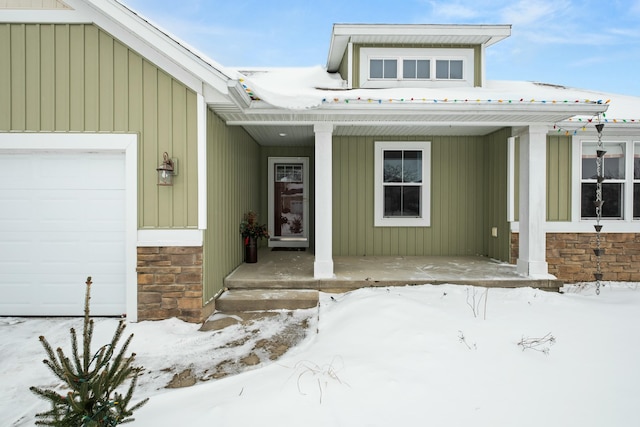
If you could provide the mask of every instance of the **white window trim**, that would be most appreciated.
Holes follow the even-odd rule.
[[[375,141],[374,156],[375,161],[374,170],[374,226],[379,227],[430,227],[431,199],[431,141]],[[422,217],[418,218],[384,217],[384,197],[383,174],[383,152],[386,150],[422,150],[422,178],[423,176],[421,199],[422,203],[421,210]]]
[[[625,180],[608,180],[604,182],[623,182],[624,186],[623,193],[623,218],[605,218],[601,219],[601,223],[606,226],[603,230],[614,231],[611,227],[605,224],[621,224],[615,227],[615,231],[620,231],[627,230],[624,224],[633,225],[637,227],[639,220],[633,220],[633,167],[634,143],[638,141],[633,139],[612,135],[602,139],[605,151],[608,144],[624,144],[625,160]],[[584,224],[596,224],[595,218],[581,218],[582,166],[582,147],[583,143],[590,143],[597,142],[597,138],[592,137],[585,137],[573,136],[573,147],[576,149],[572,156],[572,222]]]
[[[474,50],[465,48],[458,49],[450,48],[360,48],[360,88],[408,87],[415,87],[417,82],[427,87],[448,87],[473,86],[474,66]],[[403,79],[403,59],[419,60],[418,59],[430,60],[430,79],[416,78]],[[461,60],[463,64],[463,79],[436,79],[436,60]],[[375,59],[384,60],[397,59],[397,78],[370,78],[370,61]]]

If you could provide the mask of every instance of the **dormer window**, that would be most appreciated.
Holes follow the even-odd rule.
[[[459,59],[438,59],[434,61],[430,59],[407,59],[399,57],[392,59],[386,59],[370,58],[369,63],[369,79],[376,79],[405,80],[430,80],[433,74],[437,80],[462,80],[464,75],[463,70],[463,60]],[[432,72],[431,67],[435,62],[435,72]]]
[[[459,79],[459,80],[463,79],[463,60],[449,60],[443,59],[441,60],[436,60],[436,79],[454,80]]]
[[[397,71],[397,65],[398,61],[395,59],[371,59],[370,64],[370,78],[375,79],[396,79],[398,74]]]
[[[456,86],[473,86],[474,68],[474,49],[458,48],[360,48],[360,87],[382,88],[393,87],[433,87]]]
[[[403,79],[430,79],[430,60],[426,59],[403,59]]]
[[[338,73],[345,82],[345,87],[349,89],[370,88],[426,88],[481,87],[485,85],[485,76],[486,48],[510,36],[511,32],[511,25],[487,25],[395,24],[334,24],[327,62],[327,72]]]

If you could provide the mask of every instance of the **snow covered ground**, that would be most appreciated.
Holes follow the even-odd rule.
[[[593,284],[566,287],[563,295],[531,289],[488,289],[445,285],[363,289],[345,294],[322,294],[318,322],[311,321],[308,337],[275,363],[265,364],[247,372],[187,388],[170,390],[164,388],[171,375],[161,369],[190,367],[202,373],[218,358],[241,357],[242,346],[220,348],[220,343],[235,339],[243,332],[233,326],[219,332],[197,332],[198,326],[174,320],[129,324],[125,333],[136,333],[131,347],[145,371],[133,401],[150,396],[150,402],[136,413],[134,426],[397,426],[427,425],[442,426],[637,426],[640,419],[640,289],[637,283],[610,283],[596,296]],[[46,404],[28,391],[29,385],[55,386],[54,378],[41,362],[45,355],[36,337],[42,334],[54,345],[68,346],[70,325],[81,327],[81,319],[46,319],[0,318],[0,426],[33,425],[35,412],[46,409]],[[98,319],[93,345],[108,343],[117,323],[115,319]],[[269,335],[284,319],[276,316],[259,325],[261,334]]]

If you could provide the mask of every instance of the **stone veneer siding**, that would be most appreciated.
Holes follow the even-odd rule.
[[[568,283],[595,281],[594,274],[596,270],[596,257],[593,251],[596,246],[596,233],[546,233],[546,256],[550,274],[555,275],[558,279]],[[601,258],[601,269],[604,281],[640,281],[640,233],[601,233],[601,247],[605,251]],[[511,233],[511,262],[515,263],[518,257],[518,250],[519,233]]]
[[[148,320],[158,320],[176,317],[184,321],[197,323],[206,319],[213,311],[214,306],[213,302],[203,308],[203,247],[137,247],[138,306],[138,317],[139,321]]]

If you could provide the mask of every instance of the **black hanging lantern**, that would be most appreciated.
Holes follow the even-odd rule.
[[[169,157],[168,153],[164,151],[163,156],[163,161],[161,165],[156,169],[158,173],[158,186],[173,186],[174,168],[174,162]]]

